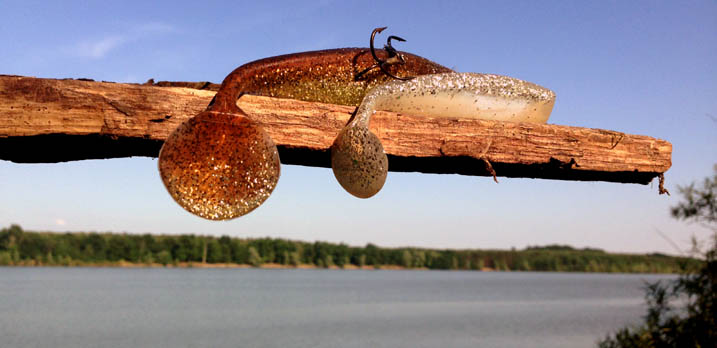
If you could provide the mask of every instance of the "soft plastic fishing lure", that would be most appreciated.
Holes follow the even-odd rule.
[[[385,182],[388,169],[388,161],[380,140],[368,128],[371,116],[378,110],[430,117],[475,118],[504,121],[546,123],[555,103],[555,94],[550,90],[532,83],[500,75],[468,73],[442,73],[419,76],[407,82],[397,81],[388,82],[373,89],[366,95],[358,108],[354,117],[340,132],[331,148],[332,169],[341,186],[350,193],[359,198],[368,198],[379,192]]]
[[[267,199],[275,187],[280,174],[280,162],[276,147],[269,135],[245,113],[236,106],[236,101],[243,93],[347,105],[358,105],[368,90],[393,78],[447,72],[451,70],[421,57],[412,54],[395,51],[391,46],[391,39],[403,40],[393,36],[389,38],[384,50],[374,50],[373,37],[386,28],[378,28],[371,35],[371,48],[348,48],[299,53],[263,59],[240,66],[226,77],[214,99],[206,110],[183,123],[169,135],[160,152],[158,164],[161,178],[172,198],[186,210],[201,217],[214,220],[232,219],[251,212]]]

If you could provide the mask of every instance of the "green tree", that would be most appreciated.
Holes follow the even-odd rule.
[[[481,271],[485,268],[485,262],[483,258],[481,258],[483,257],[479,258],[477,263],[476,264],[477,269]]]
[[[294,251],[289,254],[289,264],[295,267],[300,265],[301,263],[301,257],[299,252],[298,251]]]
[[[683,220],[706,224],[714,230],[717,228],[717,163],[713,168],[715,172],[712,177],[705,178],[700,188],[696,188],[694,182],[688,186],[679,188],[684,200],[670,210],[673,217],[679,220]]]
[[[249,248],[246,242],[239,240],[232,240],[231,246],[232,262],[239,264],[249,264]]]
[[[406,268],[411,268],[413,265],[413,257],[410,251],[410,250],[407,249],[402,251],[402,261],[401,266],[405,267]]]
[[[426,266],[426,254],[424,250],[414,250],[412,254],[413,254],[413,262],[412,267],[421,268]]]
[[[531,271],[532,269],[528,260],[527,259],[523,259],[521,263],[520,270],[525,271]]]
[[[162,264],[166,266],[167,264],[172,263],[172,257],[171,253],[167,250],[163,250],[158,253],[156,257],[157,262]]]
[[[0,251],[0,266],[5,266],[13,264],[12,256],[10,252],[6,251]]]
[[[259,253],[255,247],[252,246],[248,248],[248,263],[253,266],[255,267],[259,267],[263,262],[263,261]]]
[[[323,265],[323,267],[327,268],[331,267],[335,265],[332,255],[328,254],[329,255],[326,255],[322,263]]]
[[[366,258],[367,258],[365,254],[360,254],[358,258],[358,262],[357,266],[362,267],[364,267],[366,264]]]
[[[0,232],[0,250],[15,250],[21,239],[23,235],[23,231],[21,227],[17,224],[13,224],[8,228],[3,228]]]
[[[207,260],[210,263],[216,263],[229,262],[231,258],[229,244],[226,240],[223,243],[221,239],[210,238],[208,241],[208,245]],[[224,238],[229,238],[227,237],[221,237]]]
[[[382,258],[380,254],[379,248],[373,244],[370,243],[366,245],[364,255],[366,256],[364,264],[368,265],[379,266],[382,262]]]
[[[659,282],[647,285],[645,296],[648,308],[644,323],[636,327],[623,328],[598,344],[602,348],[635,347],[714,347],[717,340],[717,164],[713,176],[705,179],[700,187],[696,188],[694,183],[685,187],[679,187],[684,200],[670,210],[675,219],[703,224],[713,230],[709,249],[704,254],[704,259],[696,270],[690,270],[676,280],[665,284]],[[673,308],[671,300],[680,300],[677,308]]]
[[[333,260],[338,267],[343,268],[346,264],[350,263],[350,251],[349,247],[345,244],[341,243],[333,250]]]

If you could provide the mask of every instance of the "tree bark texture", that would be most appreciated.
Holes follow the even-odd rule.
[[[389,157],[389,171],[475,175],[553,179],[603,181],[646,184],[670,168],[672,145],[664,140],[606,130],[563,126],[462,119],[428,118],[379,111],[372,119],[371,130],[380,138]],[[0,159],[23,163],[51,162],[136,156],[157,157],[163,141],[176,126],[206,108],[215,93],[216,85],[208,83],[172,82],[147,83],[143,85],[66,79],[62,80],[0,75]],[[245,95],[238,100],[239,107],[264,126],[279,148],[282,163],[330,168],[330,147],[335,137],[351,116],[354,107]]]

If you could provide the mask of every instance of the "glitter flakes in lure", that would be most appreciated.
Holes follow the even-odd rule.
[[[368,125],[356,124],[352,122],[340,131],[331,148],[331,165],[335,176],[340,185],[349,193],[359,198],[369,198],[379,192],[386,180],[388,169],[388,160],[381,143],[377,136],[368,129]]]
[[[532,83],[500,75],[468,73],[443,73],[419,76],[409,81],[393,81],[376,87],[367,94],[358,108],[354,117],[340,132],[331,148],[332,169],[336,178],[344,189],[358,198],[368,198],[379,192],[386,179],[388,168],[388,161],[379,138],[368,129],[371,116],[378,110],[429,117],[476,118],[501,121],[546,123],[553,108],[556,95],[550,90]]]
[[[474,118],[500,121],[546,123],[555,104],[555,94],[550,90],[532,83],[501,75],[470,73],[445,73],[420,76],[407,82],[394,81],[375,88],[363,100],[364,112],[360,114],[363,119],[373,114],[370,109],[396,112],[429,117]]]
[[[160,152],[158,165],[161,178],[171,197],[186,210],[198,216],[213,220],[224,220],[236,218],[253,211],[267,199],[276,186],[280,173],[280,163],[277,149],[272,140],[262,127],[236,106],[236,101],[243,93],[346,105],[358,105],[367,91],[395,77],[415,76],[447,72],[451,70],[418,56],[393,50],[389,39],[386,49],[348,48],[299,53],[263,59],[246,64],[236,69],[226,77],[214,100],[205,111],[183,123],[169,135]],[[372,38],[383,29],[375,29]]]
[[[205,111],[180,125],[167,139],[160,153],[159,169],[161,177],[169,193],[179,205],[195,215],[212,220],[224,220],[244,215],[255,209],[267,199],[277,184],[280,173],[280,164],[277,149],[269,135],[259,126],[241,113],[233,113]]]

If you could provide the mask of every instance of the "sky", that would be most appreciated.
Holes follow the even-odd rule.
[[[260,58],[303,51],[345,47],[367,47],[371,29],[388,25],[378,42],[393,34],[408,40],[394,47],[422,56],[461,72],[497,73],[530,81],[554,90],[558,100],[548,123],[605,129],[666,139],[673,144],[672,168],[664,176],[672,196],[658,196],[657,183],[649,185],[501,178],[499,185],[486,177],[391,172],[382,191],[371,199],[360,200],[343,191],[330,169],[283,165],[280,181],[272,196],[257,210],[239,219],[223,222],[207,221],[192,215],[175,204],[160,181],[156,159],[141,157],[48,164],[17,164],[0,160],[0,228],[15,223],[27,230],[227,235],[242,238],[269,237],[363,245],[506,249],[555,243],[632,253],[689,251],[691,235],[706,239],[709,231],[698,225],[676,221],[669,216],[669,208],[681,201],[677,187],[711,176],[717,157],[717,3],[713,1],[669,2],[641,1],[320,1],[306,2],[118,1],[28,1],[0,0],[0,74],[56,78],[75,78],[138,83],[154,80],[219,82],[237,66]]]

